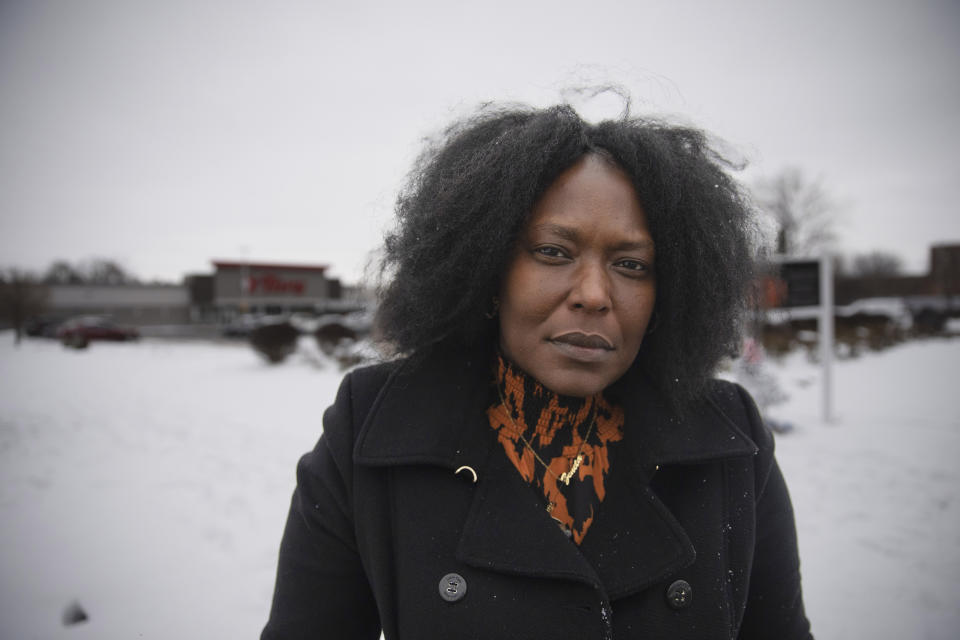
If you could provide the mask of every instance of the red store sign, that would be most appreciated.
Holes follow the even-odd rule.
[[[285,279],[273,274],[268,274],[264,275],[255,275],[247,277],[242,283],[243,290],[248,293],[303,295],[306,286],[303,280],[295,279]]]

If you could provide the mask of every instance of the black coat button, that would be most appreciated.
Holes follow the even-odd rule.
[[[676,580],[667,588],[666,597],[669,606],[676,610],[681,610],[687,608],[692,602],[692,588],[689,583],[683,580]]]
[[[467,584],[464,578],[458,574],[451,573],[444,576],[439,583],[439,592],[441,597],[448,602],[456,602],[463,598],[466,594],[467,588]]]

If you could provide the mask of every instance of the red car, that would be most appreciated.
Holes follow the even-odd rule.
[[[65,345],[77,347],[85,347],[89,341],[96,340],[125,341],[139,338],[139,333],[135,328],[120,326],[105,318],[97,316],[86,316],[69,320],[60,326],[57,332],[57,336]]]

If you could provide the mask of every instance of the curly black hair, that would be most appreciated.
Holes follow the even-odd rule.
[[[704,131],[654,120],[629,117],[589,124],[567,104],[544,109],[488,105],[471,117],[453,125],[420,156],[397,203],[397,226],[386,236],[381,273],[380,302],[375,323],[379,337],[394,353],[417,357],[435,351],[495,350],[498,326],[489,312],[519,235],[536,201],[559,175],[588,153],[599,153],[618,165],[632,181],[656,246],[657,293],[652,325],[634,364],[644,372],[675,407],[700,397],[722,358],[738,352],[747,291],[753,276],[756,240],[753,210],[743,190],[727,173],[734,165],[714,149]]]

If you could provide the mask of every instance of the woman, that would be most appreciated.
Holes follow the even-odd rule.
[[[737,348],[743,297],[751,277],[752,226],[746,202],[699,131],[631,118],[588,125],[569,106],[546,109],[489,109],[447,131],[446,137],[422,157],[398,203],[398,228],[386,241],[385,272],[392,276],[382,295],[377,324],[385,342],[404,357],[350,373],[324,417],[324,436],[298,466],[298,483],[281,547],[276,590],[264,638],[376,638],[382,629],[386,638],[810,638],[802,603],[792,508],[773,454],[773,443],[748,395],[737,386],[711,379],[718,362]]]

